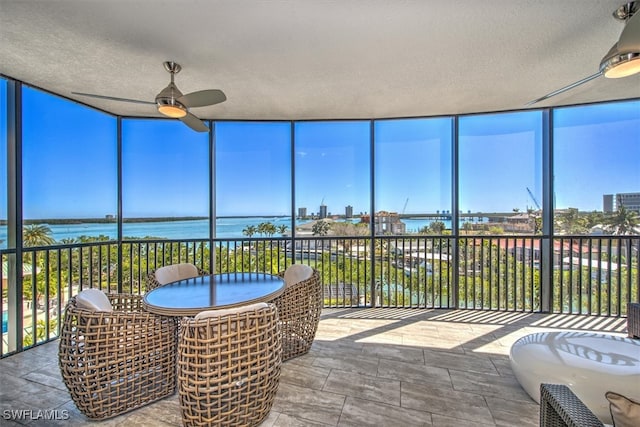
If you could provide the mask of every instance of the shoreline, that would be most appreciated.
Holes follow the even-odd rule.
[[[57,225],[76,224],[115,224],[118,222],[116,217],[104,217],[100,218],[60,218],[38,219],[23,219],[24,225],[41,224]],[[165,222],[194,221],[209,220],[208,216],[185,216],[183,217],[147,217],[123,218],[121,223],[144,223]],[[398,214],[399,219],[418,220],[451,220],[451,215],[447,213],[436,213],[414,214]],[[459,213],[459,218],[463,219],[486,218],[486,219],[510,217],[519,214],[512,212],[504,212],[486,213],[478,212],[476,213]],[[227,215],[225,216],[217,216],[217,219],[241,219],[264,218],[272,219],[285,218],[289,218],[289,215]],[[8,225],[8,219],[0,219],[0,226],[4,226]],[[344,215],[335,215],[334,217],[345,219]],[[358,219],[355,215],[353,218]]]
[[[24,225],[39,224],[59,225],[72,224],[113,224],[117,223],[117,218],[63,218],[41,219],[23,219]],[[185,217],[150,217],[128,218],[123,218],[122,223],[143,223],[164,222],[195,221],[208,220],[210,217],[202,216],[187,216]],[[241,216],[218,216],[217,219],[232,218],[286,218],[289,216],[280,216],[276,215],[272,216],[267,215]],[[8,225],[8,220],[4,219],[0,219],[0,225]]]

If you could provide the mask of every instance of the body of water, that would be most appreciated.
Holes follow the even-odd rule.
[[[128,223],[123,224],[123,236],[136,238],[196,239],[209,237],[209,220],[192,220]],[[76,239],[82,236],[96,237],[102,235],[116,240],[117,234],[117,227],[115,223],[82,223],[80,224],[54,224],[48,225],[52,232],[51,236],[58,242],[68,239]],[[240,238],[245,237],[241,231],[250,225],[257,226],[261,223],[270,222],[277,226],[287,225],[290,234],[291,221],[289,217],[229,217],[218,219],[216,223],[216,238]],[[414,233],[430,224],[432,220],[420,218],[407,218],[402,220],[406,225],[406,233]],[[0,248],[6,248],[7,226],[0,226]],[[451,228],[451,221],[445,219],[444,223],[447,228]],[[296,225],[300,225],[309,221],[298,221]]]

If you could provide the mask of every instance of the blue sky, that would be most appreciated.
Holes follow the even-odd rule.
[[[343,214],[346,205],[352,205],[355,213],[371,211],[370,172],[374,166],[376,209],[417,214],[451,209],[451,154],[452,119],[448,117],[375,121],[372,129],[369,121],[296,122],[293,126],[296,137],[294,178],[291,172],[291,124],[287,122],[216,122],[215,192],[217,215],[290,215],[291,209],[290,190],[295,177],[295,205],[316,213],[322,201],[333,214]],[[25,218],[63,218],[100,217],[117,213],[117,161],[116,120],[107,114],[25,87],[24,92],[23,182]],[[557,208],[576,207],[582,210],[601,210],[603,193],[640,192],[640,101],[555,109],[554,116],[554,170]],[[123,123],[122,169],[123,173],[123,213],[125,217],[162,216],[208,216],[209,207],[209,135],[193,132],[177,120],[125,119]],[[460,116],[459,125],[460,208],[464,211],[480,212],[524,210],[535,205],[527,191],[528,187],[540,202],[542,190],[541,111]],[[5,80],[1,80],[0,173],[6,177]],[[0,187],[0,218],[6,218],[6,184]],[[370,143],[372,130],[375,136],[374,148]]]

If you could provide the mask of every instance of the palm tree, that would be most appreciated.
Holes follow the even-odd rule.
[[[619,206],[616,212],[610,215],[605,221],[611,228],[614,235],[632,235],[636,233],[634,229],[640,225],[640,218],[636,212],[625,208],[624,206]]]
[[[50,245],[54,244],[56,240],[51,237],[52,230],[46,225],[40,224],[33,224],[31,225],[27,225],[23,227],[23,243],[25,247],[41,246]]]
[[[263,223],[258,224],[257,229],[257,230],[262,236],[266,235],[268,226],[269,223],[265,222],[261,222]]]
[[[284,235],[287,231],[289,227],[287,225],[283,224],[278,226],[277,227],[277,232],[281,234],[282,235]]]
[[[242,232],[245,235],[250,238],[255,234],[259,231],[258,230],[256,226],[252,225],[249,225],[243,229]]]
[[[264,229],[265,234],[269,237],[272,237],[276,232],[276,226],[272,223],[268,222],[270,223],[266,223]]]

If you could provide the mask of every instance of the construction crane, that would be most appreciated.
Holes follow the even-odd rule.
[[[539,211],[541,208],[541,207],[531,190],[530,191],[529,187],[526,187],[526,189],[530,197],[536,206]]]

